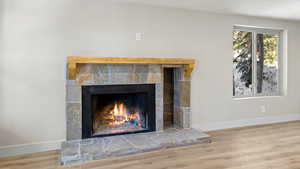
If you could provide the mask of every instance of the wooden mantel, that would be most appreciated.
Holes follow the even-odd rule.
[[[69,80],[75,80],[76,78],[76,70],[77,64],[88,64],[86,63],[95,64],[157,64],[178,65],[183,65],[184,67],[184,74],[187,78],[188,77],[190,76],[193,70],[195,64],[195,60],[194,59],[174,58],[137,58],[117,57],[94,57],[74,56],[70,56],[67,58],[68,70],[68,76]]]

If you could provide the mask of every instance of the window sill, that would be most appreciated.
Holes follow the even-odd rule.
[[[233,99],[234,101],[245,100],[260,99],[265,99],[280,98],[284,96],[281,95],[279,96],[260,96],[246,97],[233,97]]]

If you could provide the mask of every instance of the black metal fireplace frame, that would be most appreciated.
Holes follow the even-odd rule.
[[[82,139],[97,137],[103,137],[115,135],[119,135],[136,133],[147,132],[155,131],[156,129],[155,108],[155,84],[132,84],[128,85],[98,85],[82,86]],[[148,115],[149,119],[148,124],[148,129],[140,131],[128,132],[116,133],[110,134],[96,135],[94,136],[92,135],[93,131],[93,123],[92,100],[92,96],[94,95],[105,94],[135,94],[138,93],[144,93],[147,95],[146,98],[148,105],[147,103],[146,108]]]

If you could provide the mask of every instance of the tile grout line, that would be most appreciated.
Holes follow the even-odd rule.
[[[125,141],[129,144],[133,146],[134,148],[138,149],[140,148],[136,146],[132,143],[124,136],[122,136],[124,140]]]

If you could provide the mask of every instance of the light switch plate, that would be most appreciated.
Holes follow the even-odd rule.
[[[143,34],[141,33],[136,33],[135,37],[136,35],[136,38],[137,42],[138,41],[142,40],[143,36]]]

